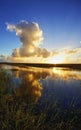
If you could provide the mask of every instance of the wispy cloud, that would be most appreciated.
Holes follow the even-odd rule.
[[[62,50],[62,53],[66,54],[65,55],[65,62],[74,63],[81,63],[81,59],[80,61],[81,57],[81,47],[76,47],[78,48],[70,49],[66,49]]]
[[[7,56],[3,54],[1,55],[0,56],[0,62],[2,62],[7,61]]]
[[[72,55],[76,54],[81,53],[81,47],[76,47],[78,48],[70,49],[65,49],[64,48],[63,53],[70,55]]]

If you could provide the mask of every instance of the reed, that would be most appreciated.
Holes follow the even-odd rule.
[[[43,104],[44,103],[35,104],[37,103],[30,103],[27,101],[27,97],[22,97],[18,98],[16,92],[17,92],[15,88],[14,90],[14,84],[12,81],[12,76],[8,73],[5,71],[0,69],[0,107],[0,129],[3,130],[80,130],[81,128],[81,111],[78,107],[77,111],[76,109],[74,109],[72,102],[70,108],[64,110],[58,107],[56,100],[53,104],[49,104],[47,99],[46,98],[45,105],[44,107]],[[13,92],[9,91],[12,87],[12,91]],[[40,107],[40,111],[39,109]]]

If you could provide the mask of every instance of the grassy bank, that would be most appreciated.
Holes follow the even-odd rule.
[[[81,128],[81,111],[78,107],[78,109],[75,109],[73,103],[70,107],[70,108],[62,110],[61,108],[58,108],[56,101],[52,104],[48,104],[47,98],[44,107],[42,102],[37,104],[38,103],[34,103],[33,100],[33,98],[31,99],[32,101],[29,102],[28,96],[25,94],[26,95],[19,94],[20,90],[21,86],[22,87],[24,88],[25,84],[21,83],[19,88],[16,89],[14,86],[16,85],[12,82],[12,78],[13,78],[10,74],[5,71],[0,69],[0,107],[0,130],[80,130]],[[29,86],[27,86],[25,87],[29,88]]]
[[[77,70],[81,70],[81,63],[77,64],[79,63],[74,63],[70,64],[70,63],[65,64],[67,63],[61,64],[56,64],[42,63],[19,63],[5,62],[0,62],[0,65],[8,65],[22,67],[35,67],[46,68],[55,67],[59,68],[57,67],[63,68],[67,68]]]

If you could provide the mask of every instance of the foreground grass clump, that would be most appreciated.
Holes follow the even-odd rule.
[[[73,106],[69,108],[64,110],[58,107],[56,102],[53,103],[55,104],[49,104],[47,100],[47,98],[43,105],[42,101],[37,104],[32,102],[29,102],[29,97],[27,101],[27,97],[26,93],[25,96],[19,95],[20,89],[19,92],[17,87],[17,89],[13,87],[15,86],[12,79],[13,78],[10,74],[3,70],[0,70],[0,130],[80,130],[81,128],[81,110],[79,109],[74,109],[74,107]],[[20,83],[20,87],[22,86],[24,89],[25,82],[21,84]],[[28,87],[27,85],[26,87]]]

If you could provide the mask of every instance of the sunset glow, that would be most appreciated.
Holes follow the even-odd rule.
[[[58,55],[54,57],[51,57],[48,59],[48,63],[55,63],[53,64],[59,63],[63,63],[64,59],[64,54],[58,54]]]
[[[60,63],[71,63],[69,64],[76,63],[81,63],[81,14],[81,2],[78,0],[63,0],[61,3],[61,0],[46,1],[42,0],[31,1],[31,0],[23,2],[23,0],[20,1],[22,2],[17,2],[17,0],[15,0],[12,2],[9,1],[5,3],[4,0],[0,0],[0,14],[1,18],[0,25],[1,25],[0,32],[1,36],[0,41],[0,62],[8,62],[37,63],[55,63],[53,64]],[[15,7],[15,11],[14,9],[13,7]]]

